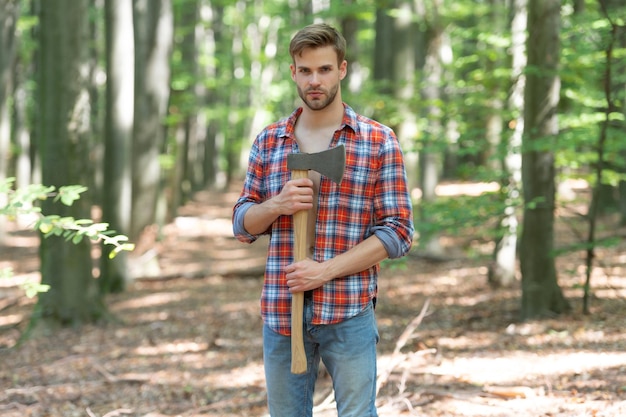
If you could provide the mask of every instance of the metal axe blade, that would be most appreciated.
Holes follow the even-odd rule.
[[[345,147],[343,144],[336,147],[317,153],[292,153],[287,156],[287,165],[289,170],[313,170],[325,176],[337,184],[340,184],[345,170]]]

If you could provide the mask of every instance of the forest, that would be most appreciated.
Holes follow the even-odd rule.
[[[383,262],[388,308],[381,311],[380,324],[398,337],[381,345],[391,353],[381,386],[385,415],[540,415],[622,415],[626,388],[619,324],[625,310],[626,160],[626,5],[623,0],[141,0],[0,0],[0,354],[22,365],[0,370],[0,415],[236,415],[263,415],[262,380],[216,392],[193,384],[194,368],[178,381],[158,383],[146,376],[155,364],[122,363],[126,355],[114,339],[158,312],[130,313],[128,304],[155,295],[197,291],[187,304],[175,302],[144,331],[128,336],[128,343],[158,347],[157,338],[171,340],[166,358],[194,361],[193,355],[235,352],[224,367],[231,372],[244,360],[257,375],[258,354],[232,347],[239,340],[258,348],[258,281],[263,272],[262,243],[250,248],[234,245],[229,216],[244,174],[251,142],[264,126],[291,113],[300,104],[289,70],[288,41],[300,27],[320,20],[338,27],[347,39],[348,76],[342,83],[343,98],[352,108],[393,128],[402,144],[413,199],[416,236],[408,259]],[[548,339],[546,352],[568,343],[583,346],[586,352],[614,350],[616,363],[604,370],[605,386],[599,369],[571,372],[586,375],[588,386],[571,377],[541,383],[529,377],[503,391],[484,388],[498,382],[442,382],[447,392],[423,389],[410,366],[433,369],[443,347],[453,350],[455,333],[475,348],[485,341],[487,323],[503,331],[496,344],[506,350],[528,342],[530,334]],[[115,387],[123,384],[119,400],[100,401],[94,397],[99,385],[77,388],[77,382],[49,383],[61,391],[45,394],[27,357],[39,354],[56,364],[68,359],[74,371]],[[502,411],[459,412],[451,403],[467,401],[469,394],[503,400],[552,398],[544,409],[512,404]],[[178,335],[184,317],[214,336],[203,342],[201,329]],[[144,407],[123,402],[138,387],[145,387]],[[198,295],[214,291],[220,298],[207,314]],[[83,360],[99,344],[99,366],[88,367]],[[50,364],[51,380],[75,380]],[[41,338],[55,341],[57,348],[42,354]],[[472,339],[463,332],[476,326],[482,340]],[[452,272],[457,267],[470,274],[466,282]],[[441,282],[442,288],[430,296],[429,282]],[[561,404],[577,402],[587,408],[572,410]],[[162,398],[169,398],[170,408],[159,408]],[[472,298],[480,309],[464,309]],[[84,329],[85,345],[75,329]],[[428,324],[436,317],[447,325]],[[448,325],[449,335],[437,333]]]

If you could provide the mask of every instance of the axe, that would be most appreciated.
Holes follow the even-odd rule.
[[[287,156],[287,166],[291,173],[291,179],[308,178],[308,170],[313,170],[325,176],[337,184],[341,183],[345,167],[345,145],[340,146],[316,153],[311,154],[303,153],[292,153]],[[303,338],[303,314],[304,292],[292,293],[291,320],[291,349],[292,353],[291,372],[295,374],[305,373],[307,369],[307,363]],[[293,214],[294,232],[294,263],[303,260],[307,257],[307,238],[308,210],[302,210]]]

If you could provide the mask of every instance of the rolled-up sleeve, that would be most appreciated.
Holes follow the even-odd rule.
[[[398,258],[407,254],[411,248],[414,231],[412,203],[408,189],[406,172],[403,159],[403,155],[395,134],[391,133],[381,149],[379,157],[381,162],[377,188],[375,207],[376,213],[376,223],[369,230],[380,239],[390,258]]]
[[[258,204],[264,201],[263,186],[263,169],[259,155],[258,138],[256,139],[251,148],[248,165],[248,168],[242,192],[234,206],[232,215],[233,235],[240,241],[246,243],[252,243],[258,239],[259,235],[253,235],[247,232],[244,225],[244,221],[246,213],[253,205]]]
[[[244,221],[245,215],[248,209],[256,203],[243,201],[240,205],[236,206],[233,212],[233,233],[235,237],[239,240],[243,242],[247,242],[252,243],[257,239],[257,236],[248,233],[244,226]]]

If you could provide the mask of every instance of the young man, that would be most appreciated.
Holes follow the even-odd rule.
[[[410,249],[413,234],[412,211],[402,154],[394,132],[389,127],[357,114],[342,101],[340,81],[346,76],[345,39],[333,28],[325,24],[314,24],[301,29],[290,42],[291,75],[303,104],[288,117],[265,128],[253,143],[243,190],[233,210],[233,231],[239,240],[251,243],[261,234],[271,234],[261,301],[265,371],[268,393],[268,404],[271,417],[312,416],[313,392],[321,357],[333,381],[339,417],[359,417],[376,416],[376,348],[378,334],[374,313],[377,294],[377,279],[380,260],[404,256]],[[292,180],[286,163],[288,154],[297,152],[312,153],[318,152],[344,144],[346,151],[346,168],[340,186],[311,170],[308,178]],[[306,374],[291,374],[290,320],[291,293],[305,291],[303,327],[308,368]],[[300,210],[309,210],[308,259],[294,263],[292,215]]]

